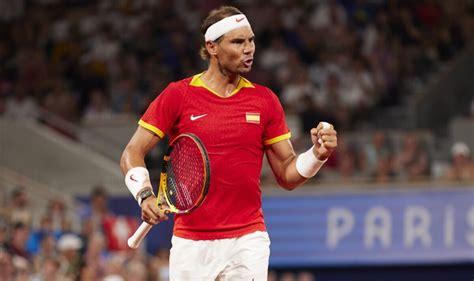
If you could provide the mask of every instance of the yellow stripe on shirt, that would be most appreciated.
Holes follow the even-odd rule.
[[[189,85],[197,87],[201,87],[206,89],[210,92],[216,95],[221,98],[228,98],[232,96],[244,88],[255,88],[255,86],[248,80],[242,77],[240,77],[239,84],[238,82],[237,86],[230,95],[226,96],[223,96],[207,86],[202,80],[201,77],[204,73],[203,71],[202,73],[194,75]]]
[[[139,125],[148,130],[153,132],[154,133],[162,139],[165,135],[160,129],[146,122],[141,119],[140,119],[138,123]]]
[[[288,132],[288,133],[272,138],[264,141],[264,145],[271,145],[275,143],[279,142],[286,139],[290,139],[291,137],[291,132]]]

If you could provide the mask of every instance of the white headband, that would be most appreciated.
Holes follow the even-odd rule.
[[[211,25],[207,30],[205,34],[205,40],[206,42],[210,41],[214,41],[226,33],[234,29],[241,27],[248,26],[250,27],[250,24],[247,19],[245,15],[241,14],[227,17]]]

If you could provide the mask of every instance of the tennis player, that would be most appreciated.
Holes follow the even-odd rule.
[[[269,88],[250,82],[242,76],[251,70],[255,51],[254,34],[247,18],[237,8],[224,6],[209,13],[202,26],[205,42],[200,55],[209,62],[208,69],[200,74],[169,84],[150,105],[138,123],[138,128],[125,149],[121,161],[122,172],[129,178],[127,186],[142,208],[142,219],[152,225],[169,218],[156,206],[155,198],[144,161],[145,155],[168,133],[170,140],[182,133],[194,133],[201,139],[209,154],[211,169],[210,191],[202,206],[190,214],[176,215],[170,257],[170,280],[189,281],[229,280],[262,281],[267,280],[270,241],[265,226],[261,205],[260,174],[265,153],[275,176],[281,186],[290,190],[300,185],[316,174],[337,145],[337,135],[332,125],[322,122],[309,131],[313,145],[308,151],[298,155],[293,151],[283,109],[276,95]]]

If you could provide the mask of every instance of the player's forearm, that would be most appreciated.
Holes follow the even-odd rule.
[[[284,188],[288,190],[292,190],[307,181],[308,178],[306,178],[299,173],[296,167],[297,159],[299,157],[295,152],[289,140],[285,140],[274,144],[266,150],[267,157],[271,168],[279,185]]]
[[[134,148],[133,145],[129,144],[124,151],[121,158],[120,164],[122,171],[125,176],[125,183],[127,187],[131,193],[134,199],[136,200],[140,206],[142,202],[142,200],[146,198],[144,196],[150,197],[154,197],[153,190],[150,179],[149,171],[145,168],[144,158],[146,153],[139,149]]]
[[[292,190],[296,188],[306,182],[309,179],[304,177],[299,174],[296,168],[296,161],[298,156],[294,155],[288,161],[282,168],[283,168],[281,172],[276,175],[279,185],[288,190]]]

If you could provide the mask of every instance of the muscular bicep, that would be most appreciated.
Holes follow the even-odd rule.
[[[283,140],[267,147],[266,150],[267,159],[279,185],[287,189],[293,189],[307,180],[298,173],[296,169],[296,160],[297,156],[291,144],[290,140]]]
[[[134,134],[127,145],[122,155],[120,163],[121,168],[123,173],[126,174],[129,169],[140,166],[145,167],[145,161],[144,161],[146,154],[161,140],[158,136],[152,132],[140,126],[139,125]]]

